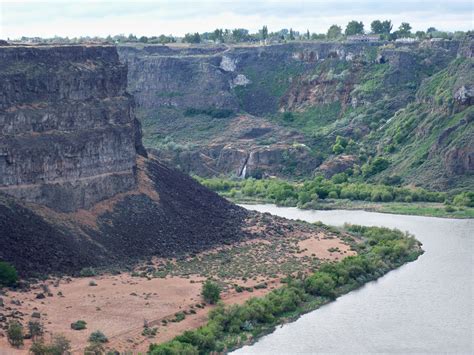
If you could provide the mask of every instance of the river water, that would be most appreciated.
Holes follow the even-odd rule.
[[[260,339],[256,344],[237,350],[233,354],[299,354],[332,353],[350,354],[359,353],[388,353],[407,354],[446,353],[469,354],[474,353],[473,336],[473,258],[474,220],[460,220],[386,214],[344,210],[322,211],[301,210],[294,208],[277,207],[273,205],[244,205],[249,209],[270,213],[288,218],[304,220],[310,222],[321,221],[326,224],[339,226],[348,223],[372,226],[383,226],[408,231],[423,243],[424,254],[417,261],[406,264],[381,278],[339,298],[335,301],[301,317],[297,321],[279,327],[275,332]]]

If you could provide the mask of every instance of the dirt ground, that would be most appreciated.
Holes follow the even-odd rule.
[[[39,313],[46,332],[45,339],[50,339],[52,334],[63,334],[70,340],[74,354],[80,354],[87,345],[87,340],[91,332],[101,330],[110,339],[105,348],[135,353],[146,352],[150,343],[167,341],[186,330],[195,328],[206,323],[208,311],[213,307],[208,305],[202,306],[201,287],[207,276],[217,279],[225,286],[221,297],[226,304],[244,303],[248,298],[261,296],[280,285],[280,278],[289,272],[308,271],[314,263],[326,260],[338,260],[355,253],[336,235],[328,235],[320,231],[297,230],[282,236],[258,238],[197,255],[184,261],[168,260],[155,260],[152,269],[160,273],[159,265],[166,265],[169,272],[154,277],[150,274],[137,272],[114,275],[107,274],[95,277],[50,279],[34,286],[27,292],[8,291],[2,296],[4,307],[0,307],[0,320],[2,314],[9,320],[16,316],[26,327],[34,311]],[[0,354],[27,353],[32,341],[27,340],[22,348],[17,350],[9,347],[4,330],[0,330]],[[157,328],[157,335],[149,339],[142,334],[145,322],[149,328]],[[76,331],[69,326],[78,319],[87,322],[87,329]],[[272,269],[272,273],[262,272],[250,264],[258,259],[265,268]],[[174,322],[176,312],[185,312],[185,320]],[[266,282],[266,288],[251,288],[261,282]],[[235,284],[247,288],[242,292],[236,292]],[[246,268],[258,270],[246,277]],[[149,263],[136,269],[139,271],[151,267]],[[37,298],[37,294],[45,294],[46,298]]]

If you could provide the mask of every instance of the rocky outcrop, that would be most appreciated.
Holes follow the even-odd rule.
[[[160,163],[153,157],[149,157],[141,144],[140,126],[135,118],[133,99],[126,91],[127,67],[120,63],[115,47],[91,47],[71,46],[49,47],[17,47],[0,48],[0,192],[0,260],[13,264],[22,276],[44,276],[50,273],[78,273],[82,267],[130,266],[134,262],[155,256],[164,257],[181,257],[216,246],[241,240],[247,236],[243,228],[250,213],[213,193],[189,177]]]
[[[87,208],[97,202],[134,188],[136,184],[135,168],[137,151],[145,154],[141,141],[141,130],[133,112],[134,107],[133,98],[126,92],[127,78],[127,67],[120,63],[114,47],[85,47],[75,46],[53,47],[10,47],[0,48],[0,57],[2,68],[0,72],[0,191],[19,197],[26,201],[39,203],[61,211],[74,211],[81,208]]]

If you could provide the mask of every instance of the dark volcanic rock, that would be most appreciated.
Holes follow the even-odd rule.
[[[120,63],[114,47],[93,47],[66,46],[62,47],[6,47],[0,49],[0,190],[28,201],[40,203],[61,211],[72,211],[90,206],[96,202],[136,187],[135,160],[137,149],[142,153],[139,126],[133,115],[133,98],[126,92],[127,76],[127,67]]]

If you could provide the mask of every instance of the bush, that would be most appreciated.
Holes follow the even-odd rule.
[[[23,343],[24,336],[23,331],[23,327],[19,322],[15,321],[11,322],[10,321],[7,331],[7,337],[9,342],[12,346],[19,347],[24,344]]]
[[[17,283],[18,279],[18,275],[16,269],[10,264],[6,262],[2,261],[0,261],[0,287],[3,286],[13,286]]]
[[[98,330],[92,333],[91,333],[88,340],[92,343],[106,343],[108,342],[108,338],[105,335],[105,334]]]
[[[221,290],[219,286],[215,283],[209,280],[207,280],[204,284],[202,290],[202,295],[205,301],[210,304],[215,304],[220,298],[220,294]]]
[[[83,277],[92,277],[97,275],[97,273],[95,269],[91,267],[87,267],[80,270],[80,276]]]
[[[156,345],[158,344],[151,344],[149,350],[150,355],[173,355],[177,354],[184,355],[198,355],[199,353],[198,349],[194,346],[188,343],[183,343],[179,341],[172,341],[167,343]]]
[[[86,329],[86,327],[87,323],[83,320],[79,320],[71,324],[71,329],[76,330],[81,330]]]
[[[306,279],[305,287],[306,291],[311,294],[325,297],[329,297],[331,298],[335,296],[334,290],[336,285],[334,281],[328,273],[322,272],[318,272]]]
[[[29,321],[28,325],[29,333],[32,339],[34,339],[42,335],[43,335],[43,328],[42,324],[38,321]]]
[[[34,342],[30,348],[30,352],[34,355],[56,355],[69,354],[69,350],[71,349],[70,342],[67,338],[62,335],[54,335],[50,344],[45,344],[43,339]]]

